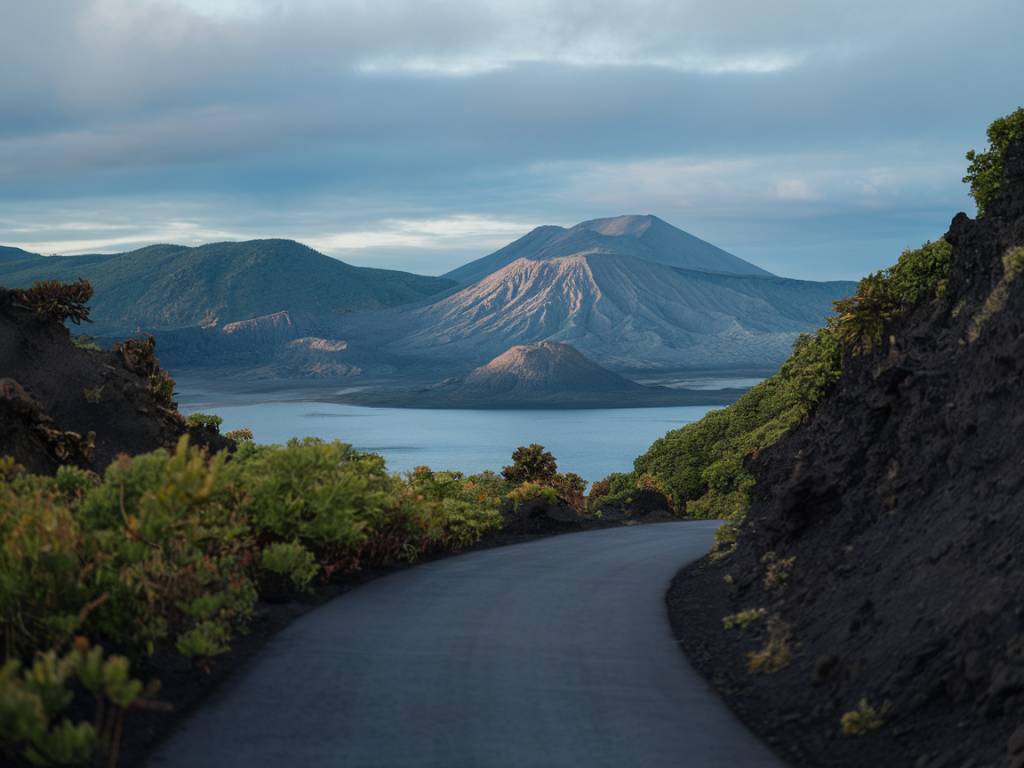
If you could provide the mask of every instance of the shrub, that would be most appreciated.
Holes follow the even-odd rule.
[[[952,247],[944,240],[927,243],[917,250],[905,250],[894,267],[866,276],[860,281],[857,292],[851,297],[835,302],[836,316],[830,320],[829,325],[845,348],[854,353],[865,353],[881,341],[885,327],[894,318],[923,302],[944,296],[947,287]]]
[[[513,504],[517,508],[529,502],[540,501],[553,504],[558,502],[559,497],[556,491],[552,487],[531,482],[524,482],[509,492],[508,498]]]
[[[313,554],[298,542],[276,542],[267,546],[261,553],[261,567],[268,572],[288,578],[294,587],[300,590],[308,590],[320,569]]]
[[[791,662],[792,656],[790,645],[791,633],[790,627],[777,616],[773,616],[767,619],[767,641],[763,649],[748,653],[748,668],[751,673],[770,673],[786,667]]]
[[[347,444],[308,438],[289,441],[286,446],[246,446],[229,465],[228,472],[235,485],[246,490],[245,506],[257,535],[263,541],[299,541],[311,550],[328,576],[335,571],[357,569],[363,559],[378,560],[393,556],[405,546],[412,524],[395,499],[397,483],[385,470],[381,456],[359,452]]]
[[[68,320],[77,325],[84,321],[90,322],[87,304],[92,297],[93,291],[91,284],[82,278],[74,283],[66,283],[54,280],[36,281],[31,288],[19,290],[17,296],[18,303],[40,315],[50,317],[62,323]]]
[[[760,559],[766,568],[763,580],[763,585],[766,590],[778,589],[786,585],[790,579],[792,568],[795,562],[795,556],[787,558],[779,558],[774,551],[769,551]]]
[[[754,608],[745,610],[723,617],[723,625],[726,630],[735,628],[744,629],[751,624],[762,619],[767,614],[766,609],[762,608]]]
[[[880,710],[873,707],[866,698],[861,698],[856,708],[843,714],[840,721],[841,731],[844,736],[861,736],[878,729],[884,725],[886,717],[891,708],[890,703],[884,702]]]
[[[80,518],[92,531],[83,544],[83,560],[96,563],[95,572],[88,575],[91,586],[108,599],[91,614],[85,627],[113,640],[136,655],[151,652],[156,644],[171,639],[185,655],[211,656],[227,650],[226,638],[247,626],[257,594],[249,570],[255,546],[235,490],[224,471],[224,453],[210,459],[203,450],[188,446],[188,437],[182,437],[175,452],[158,451],[131,459],[123,457],[107,468],[103,484],[87,492],[81,503]]]
[[[148,388],[159,404],[168,409],[173,409],[175,405],[173,399],[175,383],[168,373],[162,369],[155,355],[156,340],[151,335],[141,339],[131,339],[115,344],[114,351],[120,354],[126,369],[148,380]]]
[[[518,484],[525,482],[551,484],[557,472],[557,464],[554,456],[541,445],[535,443],[528,446],[521,446],[512,453],[512,464],[503,468],[502,475],[509,483]]]
[[[559,496],[578,512],[583,512],[586,500],[584,494],[586,483],[577,473],[558,473],[551,480],[551,486]]]
[[[1001,187],[1004,176],[1004,153],[1013,141],[1024,140],[1024,106],[1012,113],[994,121],[987,130],[989,148],[981,153],[971,149],[966,155],[969,165],[963,181],[970,184],[970,192],[976,203],[979,217],[984,216],[989,205],[993,201]]]
[[[219,433],[219,428],[223,422],[223,418],[217,415],[195,412],[185,417],[186,426],[193,428],[207,430],[215,433]]]
[[[635,473],[652,475],[675,506],[695,518],[741,519],[749,504],[749,492],[754,482],[744,465],[747,458],[775,443],[783,435],[807,416],[840,376],[844,354],[861,354],[881,340],[888,322],[921,303],[944,296],[948,280],[951,246],[942,239],[903,253],[895,266],[861,280],[856,296],[836,302],[837,312],[820,331],[798,337],[791,355],[777,374],[752,388],[732,405],[709,413],[699,421],[668,433],[635,460]],[[723,526],[718,533],[720,551],[734,540],[735,530]]]
[[[84,334],[80,334],[72,336],[72,342],[75,347],[82,350],[91,351],[102,351],[100,346],[95,341],[94,337]]]
[[[240,428],[235,430],[231,430],[224,434],[226,438],[239,442],[245,441],[249,442],[253,441],[254,437],[252,430],[248,428]]]

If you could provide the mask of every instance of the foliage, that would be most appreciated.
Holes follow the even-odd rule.
[[[151,335],[141,339],[131,339],[115,344],[114,351],[120,354],[126,368],[148,380],[148,388],[159,404],[169,409],[175,408],[173,398],[175,383],[168,373],[161,368],[155,353],[156,341]]]
[[[966,153],[966,158],[969,162],[968,170],[963,178],[964,182],[970,184],[971,194],[976,203],[979,217],[985,215],[987,209],[996,196],[1002,184],[1004,175],[1004,155],[1011,142],[1024,140],[1024,106],[1010,114],[994,121],[987,130],[989,145],[987,150],[979,152],[972,149]]]
[[[999,280],[985,300],[982,306],[970,319],[966,335],[967,341],[972,344],[979,338],[983,329],[992,316],[1002,312],[1010,296],[1010,287],[1024,268],[1024,246],[1007,249],[1002,258],[1003,272]]]
[[[943,296],[946,290],[950,266],[951,245],[943,240],[928,243],[916,250],[905,250],[896,264],[892,267],[869,275],[861,280],[856,294],[848,298],[835,302],[836,314],[829,324],[843,346],[854,353],[866,352],[882,341],[884,327],[894,318],[922,302]]]
[[[95,341],[94,337],[84,334],[72,335],[72,342],[75,347],[82,350],[91,351],[102,351],[100,346]]]
[[[233,440],[237,442],[244,441],[252,441],[254,437],[252,430],[248,428],[242,428],[228,431],[224,436],[229,439]]]
[[[142,682],[131,677],[128,660],[122,656],[106,656],[102,647],[93,647],[83,638],[78,638],[70,650],[62,654],[52,649],[38,654],[26,668],[16,658],[8,658],[0,669],[0,756],[6,755],[12,759],[19,754],[31,764],[43,766],[84,764],[89,761],[97,751],[106,756],[110,765],[116,765],[125,709],[137,704],[142,696],[154,690],[153,686],[144,689]],[[76,685],[91,694],[94,701],[95,715],[92,722],[73,722],[64,715],[73,702]]]
[[[691,516],[705,518],[740,519],[746,511],[753,479],[743,466],[746,459],[771,445],[809,414],[841,374],[844,355],[864,353],[881,340],[888,323],[911,308],[944,295],[948,281],[951,246],[940,240],[903,253],[895,266],[861,280],[856,296],[835,303],[837,312],[820,331],[798,337],[792,354],[777,374],[755,386],[732,405],[709,413],[702,420],[665,434],[635,461],[635,473],[655,477],[676,506]],[[735,529],[724,527],[719,532],[720,549],[729,546],[735,538]]]
[[[726,630],[735,628],[744,629],[751,624],[764,618],[767,612],[764,608],[746,609],[745,610],[723,617],[723,625]]]
[[[50,317],[62,323],[68,320],[77,325],[84,321],[90,323],[88,303],[93,294],[93,288],[87,280],[81,279],[73,283],[67,283],[56,280],[43,280],[35,282],[31,288],[19,290],[16,295],[18,303],[42,316]]]
[[[574,509],[578,512],[582,512],[587,504],[584,494],[586,487],[586,482],[577,473],[558,473],[551,479],[550,484],[553,490]]]
[[[516,508],[533,501],[540,501],[553,504],[557,502],[559,498],[558,493],[550,486],[532,482],[524,482],[508,493],[508,498]]]
[[[185,422],[188,427],[207,430],[212,432],[219,433],[220,426],[223,422],[223,418],[217,415],[209,414],[199,412],[195,412],[185,416]]]
[[[762,649],[748,653],[748,668],[751,673],[771,673],[788,666],[792,659],[792,653],[790,645],[791,635],[791,628],[777,616],[767,618],[767,642]]]
[[[765,566],[765,574],[763,580],[763,585],[766,590],[778,589],[785,586],[789,581],[796,557],[782,558],[778,557],[774,551],[769,551],[760,560]]]
[[[502,475],[509,483],[518,484],[526,482],[535,483],[550,484],[554,479],[557,472],[557,464],[554,456],[541,445],[535,443],[528,446],[521,446],[512,453],[512,464],[503,468]]]
[[[231,458],[190,446],[186,435],[173,450],[119,458],[100,476],[72,466],[62,466],[53,477],[31,475],[9,458],[0,458],[0,626],[7,662],[0,674],[0,755],[45,762],[85,760],[95,747],[116,753],[123,709],[147,693],[129,673],[130,665],[157,651],[176,653],[203,666],[229,649],[234,638],[247,629],[260,588],[273,591],[283,578],[299,589],[307,589],[317,580],[366,565],[413,559],[429,551],[463,549],[503,526],[502,505],[539,497],[555,503],[562,495],[582,498],[583,480],[576,475],[542,474],[560,487],[526,482],[515,487],[493,471],[471,476],[421,467],[403,477],[387,473],[382,457],[358,451],[346,444],[309,439],[272,447],[243,441]],[[96,696],[98,717],[93,724],[53,719],[86,690]],[[147,347],[128,347],[131,364],[146,364]],[[85,638],[114,646],[122,655],[108,657]],[[77,635],[74,655],[56,652]],[[19,664],[36,658],[24,671]]]
[[[885,724],[885,719],[891,708],[890,704],[886,701],[879,710],[871,705],[866,698],[861,698],[858,703],[856,708],[843,714],[840,721],[841,731],[844,736],[861,736],[880,728]]]
[[[295,588],[302,590],[308,589],[320,570],[312,553],[298,542],[274,542],[262,550],[261,557],[261,567],[267,571],[288,578]]]

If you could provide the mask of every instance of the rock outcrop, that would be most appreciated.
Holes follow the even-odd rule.
[[[978,221],[958,213],[945,236],[953,250],[946,296],[892,322],[873,351],[846,359],[841,379],[808,420],[749,463],[757,482],[734,552],[719,561],[705,561],[682,573],[670,601],[682,644],[754,728],[778,742],[799,765],[1024,766],[1024,568],[1024,410],[1024,140],[1006,150],[1003,187]],[[769,674],[748,672],[748,654],[767,651],[784,664]],[[746,630],[722,630],[722,616],[743,611],[764,611]]]

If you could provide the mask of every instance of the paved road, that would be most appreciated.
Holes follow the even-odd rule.
[[[781,765],[776,758],[738,723],[685,661],[670,633],[663,595],[677,568],[709,550],[714,523],[682,522],[571,534],[447,559],[381,578],[311,612],[274,638],[257,658],[176,733],[154,760],[155,765],[194,768],[420,766],[459,768],[586,766],[701,768]]]

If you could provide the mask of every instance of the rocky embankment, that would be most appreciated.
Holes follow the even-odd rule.
[[[116,351],[103,351],[79,340],[77,345],[68,329],[53,314],[31,307],[23,292],[0,288],[0,456],[11,455],[31,472],[52,473],[62,464],[73,464],[100,472],[120,453],[135,454],[173,445],[188,430],[173,401],[173,382],[160,367],[151,340],[131,340],[117,346]],[[192,439],[215,448],[227,447],[231,441],[204,430],[192,429]]]
[[[847,356],[841,380],[807,420],[748,464],[757,482],[734,552],[719,559],[707,558],[680,573],[669,596],[670,611],[682,644],[694,662],[750,724],[798,765],[859,766],[1024,766],[1024,490],[1024,242],[1024,140],[1006,149],[1002,187],[977,221],[958,213],[944,238],[953,246],[949,281],[943,297],[891,322],[873,350]]]

